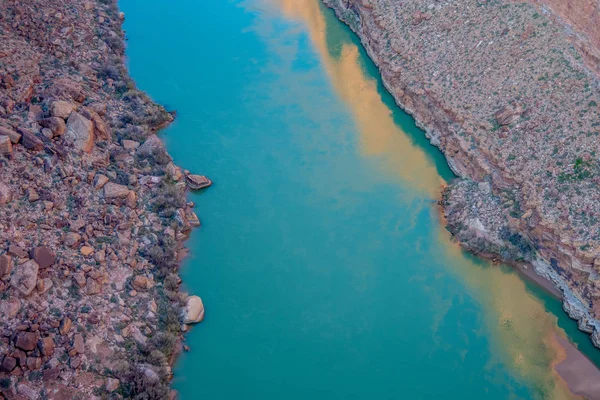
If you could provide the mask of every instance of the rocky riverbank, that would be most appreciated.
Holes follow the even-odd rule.
[[[115,0],[6,0],[0,9],[0,316],[0,399],[130,398],[163,399],[173,396],[170,386],[170,367],[181,346],[181,334],[189,324],[201,321],[204,314],[202,302],[179,291],[178,264],[187,252],[183,246],[192,227],[200,225],[192,203],[186,203],[187,181],[207,186],[211,181],[197,176],[188,177],[172,162],[156,132],[174,119],[172,115],[135,88],[124,65],[123,13],[119,13]]]
[[[565,310],[578,321],[581,329],[590,333],[595,344],[600,346],[600,209],[596,206],[600,200],[600,166],[598,150],[600,131],[600,85],[598,77],[598,33],[593,20],[598,8],[590,3],[583,19],[578,6],[556,7],[559,2],[541,1],[531,3],[496,0],[462,0],[455,2],[413,0],[401,2],[386,0],[324,0],[358,35],[370,56],[379,68],[385,85],[401,107],[414,116],[432,143],[441,149],[458,178],[445,191],[442,202],[449,229],[464,247],[475,253],[512,262],[529,264],[541,275],[549,279],[563,294]]]

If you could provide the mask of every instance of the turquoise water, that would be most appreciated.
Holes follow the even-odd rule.
[[[162,135],[177,164],[194,172],[208,175],[215,183],[207,192],[189,195],[204,226],[194,231],[188,244],[192,253],[181,268],[186,290],[203,297],[207,317],[185,337],[193,351],[183,354],[175,367],[175,386],[183,399],[416,399],[569,398],[550,367],[557,357],[552,334],[566,335],[593,357],[598,357],[587,339],[561,311],[559,302],[522,280],[509,268],[495,267],[463,254],[449,239],[435,205],[443,184],[453,178],[440,153],[429,145],[410,117],[395,107],[354,36],[316,0],[206,0],[200,1],[120,0],[126,16],[130,70],[139,87],[168,108],[177,110],[178,118]]]

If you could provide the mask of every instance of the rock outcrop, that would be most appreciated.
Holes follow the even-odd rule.
[[[198,219],[186,199],[186,187],[155,130],[174,120],[170,113],[137,90],[125,70],[122,19],[115,0],[6,0],[0,10],[0,250],[0,399],[140,398],[165,399],[172,397],[169,381],[172,374],[169,365],[176,357],[185,327],[183,306],[187,296],[179,292],[178,267],[185,240]]]
[[[596,42],[597,24],[593,24],[597,9],[588,2],[574,7],[572,1],[541,0],[533,4],[525,2],[464,0],[449,2],[370,0],[324,0],[359,36],[368,53],[380,70],[384,84],[400,106],[411,114],[433,144],[440,148],[458,179],[447,187],[442,203],[449,228],[465,247],[476,253],[513,262],[528,262],[541,274],[549,278],[564,293],[564,307],[584,331],[590,332],[595,345],[600,345],[600,209],[596,206],[600,201],[600,162],[597,154],[600,112],[600,94],[597,71],[593,64],[594,46],[581,45]],[[538,4],[548,4],[557,14],[550,12]],[[580,31],[573,35],[573,26]]]

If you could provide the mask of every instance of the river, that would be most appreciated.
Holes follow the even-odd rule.
[[[174,368],[174,385],[183,399],[515,399],[575,399],[554,367],[566,357],[560,338],[567,338],[598,365],[599,353],[561,310],[560,301],[524,279],[510,267],[493,265],[465,254],[452,240],[439,217],[437,203],[443,186],[453,177],[441,153],[429,143],[410,117],[395,106],[356,37],[317,0],[121,0],[119,5],[126,14],[129,68],[138,86],[167,108],[177,110],[177,121],[160,134],[178,166],[207,175],[216,183],[203,193],[189,195],[203,224],[188,241],[191,254],[181,267],[185,290],[203,297],[207,318],[185,336],[191,352],[182,354]]]

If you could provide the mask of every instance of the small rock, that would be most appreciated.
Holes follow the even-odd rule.
[[[96,174],[94,178],[94,188],[97,190],[101,189],[108,183],[109,179],[108,177],[102,174]]]
[[[23,295],[27,296],[36,288],[39,268],[38,264],[34,260],[30,260],[16,267],[10,282],[12,286],[22,293]]]
[[[133,279],[132,284],[133,288],[139,291],[145,291],[151,289],[154,285],[154,283],[148,278],[144,276],[138,275]]]
[[[124,199],[129,195],[130,190],[126,186],[118,184],[112,182],[108,182],[104,187],[104,198],[109,199],[119,198]]]
[[[106,384],[106,390],[110,392],[113,392],[118,389],[120,385],[120,381],[117,379],[112,378],[108,378]]]
[[[28,201],[31,202],[35,202],[39,200],[40,198],[40,197],[37,191],[33,188],[29,188],[27,191]]]
[[[76,334],[75,336],[74,334],[73,345],[72,343],[73,348],[77,353],[78,354],[83,354],[85,351],[84,340],[82,335],[80,334]]]
[[[40,397],[38,391],[23,383],[19,383],[17,386],[17,390],[18,394],[30,400],[36,400]]]
[[[42,354],[42,355],[50,357],[54,354],[55,348],[55,344],[53,338],[49,337],[41,338],[38,342],[38,346]]]
[[[91,121],[80,114],[76,112],[72,112],[67,121],[67,131],[65,137],[74,142],[75,147],[78,149],[88,153],[92,151],[94,144],[94,127],[92,121]]]
[[[123,140],[122,143],[123,148],[124,148],[127,150],[133,150],[137,149],[140,145],[140,143],[136,141],[130,140]]]
[[[46,118],[39,121],[40,125],[45,128],[50,129],[54,137],[63,135],[66,131],[66,125],[64,119],[57,117],[49,117],[51,118]]]
[[[20,134],[13,130],[6,127],[0,126],[0,136],[6,136],[10,138],[12,144],[16,144],[20,142],[21,138],[21,134]]]
[[[73,278],[76,284],[80,287],[84,287],[86,284],[86,278],[84,273],[82,272],[78,272],[73,274]]]
[[[51,106],[50,112],[53,117],[58,117],[66,120],[69,116],[75,109],[75,105],[71,103],[64,101],[54,101]]]
[[[1,278],[11,273],[12,267],[12,260],[11,256],[10,256],[6,254],[0,256],[0,278]]]
[[[70,232],[65,235],[64,240],[64,244],[69,247],[73,247],[77,245],[81,239],[81,235],[77,233],[73,232]]]
[[[72,325],[72,320],[68,317],[64,317],[61,322],[60,324],[59,331],[61,335],[65,335],[71,330],[73,323]]]
[[[198,323],[202,321],[204,317],[204,308],[203,303],[200,297],[196,296],[190,296],[187,300],[185,312],[184,323],[187,324],[193,324]]]
[[[86,293],[89,295],[95,295],[100,293],[102,289],[101,285],[96,280],[91,278],[87,278],[86,283]]]
[[[13,371],[17,364],[17,360],[13,357],[6,355],[8,356],[5,356],[0,365],[0,371],[6,372],[8,373]]]
[[[94,249],[92,247],[88,246],[82,246],[80,249],[81,254],[85,255],[83,256],[88,256],[92,254],[94,251]]]
[[[0,182],[0,205],[4,205],[10,203],[12,200],[12,193],[11,188],[7,185],[3,183]]]
[[[133,209],[136,208],[137,204],[137,197],[135,191],[131,190],[130,190],[126,198],[125,203],[128,207]]]
[[[24,258],[28,256],[28,252],[26,250],[19,246],[15,244],[11,244],[8,250],[8,254],[11,255],[18,257]]]
[[[55,258],[53,253],[49,247],[45,246],[40,246],[33,249],[31,254],[32,258],[36,261],[39,266],[39,268],[44,269],[49,267],[54,264]]]
[[[15,342],[15,346],[20,349],[26,351],[30,351],[36,348],[38,340],[38,335],[34,332],[20,332],[17,336]]]
[[[19,128],[18,131],[22,136],[21,141],[24,147],[32,151],[40,151],[44,149],[44,145],[41,139],[36,136],[32,131],[23,128]]]
[[[8,136],[0,136],[0,155],[6,157],[11,157],[13,152],[12,146],[12,142]]]

